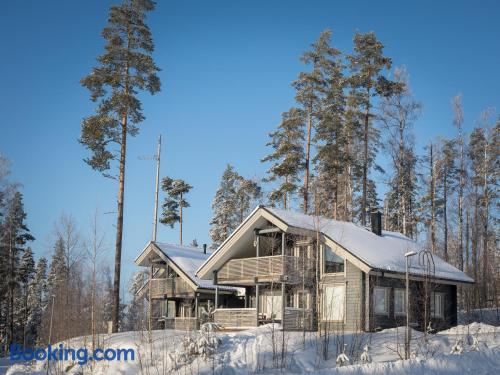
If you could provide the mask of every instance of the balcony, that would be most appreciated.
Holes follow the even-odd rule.
[[[261,282],[272,282],[297,283],[301,282],[303,278],[309,278],[314,268],[314,263],[311,259],[292,256],[286,256],[279,255],[275,256],[255,257],[250,258],[234,259],[227,261],[217,274],[219,284],[248,285],[253,285],[256,281]]]
[[[151,294],[151,299],[158,299],[180,297],[185,297],[192,296],[194,291],[185,281],[178,277],[172,278],[154,278],[150,280]]]

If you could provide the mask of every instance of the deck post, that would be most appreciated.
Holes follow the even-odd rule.
[[[195,296],[195,317],[198,318],[198,299],[199,293],[196,293]]]
[[[286,280],[282,279],[281,292],[282,305],[281,310],[281,315],[282,331],[284,331],[285,327],[285,308],[286,304],[285,297],[285,281]],[[282,244],[281,248],[282,254],[282,267],[283,277],[285,276],[286,272],[285,259],[286,261],[285,254],[285,248],[286,250],[285,241],[285,234],[286,233],[282,232],[281,240]]]
[[[151,333],[152,329],[152,305],[153,307],[152,300],[152,286],[153,268],[153,264],[151,261],[149,276],[149,307],[148,322],[149,330]]]
[[[218,297],[219,297],[218,281],[217,270],[216,270],[214,271],[213,272],[213,282],[215,286],[215,302],[214,300],[215,307],[215,311],[218,307]]]
[[[259,322],[259,310],[260,306],[259,295],[259,289],[258,278],[259,277],[255,276],[255,281],[256,301],[256,325],[258,328]],[[260,249],[259,250],[260,245],[259,230],[255,228],[254,232],[256,236],[256,258],[258,258]],[[258,259],[257,261],[257,275],[258,273]]]

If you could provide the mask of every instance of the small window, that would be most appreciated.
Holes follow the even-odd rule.
[[[388,315],[388,289],[386,288],[376,288],[378,287],[374,288],[373,294],[374,310],[375,314],[386,315]]]
[[[441,293],[432,293],[431,295],[430,306],[431,316],[437,318],[443,318],[444,316],[444,295]]]
[[[308,299],[308,295],[309,295],[308,291],[302,291],[302,290],[297,292],[296,307],[299,308],[303,309],[307,309],[309,308]]]
[[[332,251],[329,247],[325,245],[324,248],[324,274],[335,273],[344,273],[344,259],[339,256]]]
[[[406,291],[403,289],[395,289],[394,292],[394,311],[395,315],[406,315]]]

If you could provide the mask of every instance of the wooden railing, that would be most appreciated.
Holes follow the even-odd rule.
[[[154,278],[150,280],[151,294],[151,298],[155,299],[160,298],[182,296],[186,296],[192,294],[193,290],[187,282],[178,277],[172,278]]]
[[[214,312],[214,323],[219,324],[222,328],[233,329],[239,329],[255,327],[257,324],[257,310],[254,308],[229,308],[225,309],[216,309]]]
[[[287,282],[292,283],[300,281],[303,276],[308,277],[312,270],[314,264],[312,260],[293,256],[284,256],[279,255],[275,256],[270,256],[235,259],[229,260],[217,273],[219,283],[252,284],[255,282],[255,277],[260,282],[272,281],[277,282]]]
[[[190,331],[199,329],[199,320],[195,317],[163,317],[158,319],[159,325],[164,329],[173,329],[177,330]],[[162,327],[161,322],[164,322]]]
[[[285,330],[301,330],[303,329],[308,330],[312,330],[313,326],[313,314],[311,309],[303,309],[299,308],[285,307],[285,316],[283,326]]]

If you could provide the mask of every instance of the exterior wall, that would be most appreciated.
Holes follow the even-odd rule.
[[[373,331],[383,329],[406,325],[406,315],[397,316],[394,312],[394,289],[405,289],[405,279],[376,276],[369,276],[369,282],[370,285],[369,290],[370,299],[369,304],[369,330]],[[427,298],[427,316],[431,323],[431,327],[437,330],[441,330],[449,328],[457,324],[457,289],[455,285],[435,284],[430,284],[429,288],[429,292],[436,292],[443,293],[444,297],[444,318],[430,317],[430,307],[429,298]],[[410,281],[410,301],[411,323],[415,323],[418,330],[424,330],[425,322],[425,291],[423,281]],[[388,288],[388,315],[383,315],[375,314],[373,310],[373,289],[378,286]]]
[[[363,329],[364,297],[364,284],[363,279],[364,275],[362,271],[347,260],[345,262],[345,272],[342,274],[324,274],[321,278],[321,291],[324,286],[342,284],[346,285],[345,313],[344,324],[337,322],[326,322],[321,318],[321,309],[318,314],[320,324],[325,328],[331,330],[342,330],[355,332]]]

